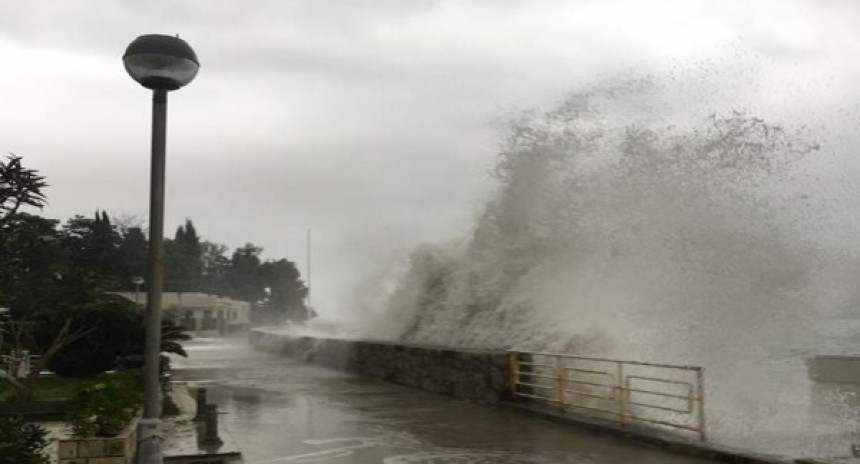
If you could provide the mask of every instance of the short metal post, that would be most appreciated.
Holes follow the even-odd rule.
[[[194,416],[193,421],[201,421],[205,420],[206,407],[207,401],[206,402],[207,392],[206,388],[199,388],[196,392],[196,411]]]
[[[206,405],[205,422],[205,433],[202,442],[205,445],[220,445],[224,442],[218,437],[218,416],[217,405],[213,404]]]
[[[519,376],[519,365],[518,363],[519,353],[511,352],[509,356],[510,384],[512,399],[516,399],[517,391],[517,384]]]
[[[557,400],[559,404],[559,409],[564,409],[565,403],[565,371],[561,357],[556,357],[556,386]]]

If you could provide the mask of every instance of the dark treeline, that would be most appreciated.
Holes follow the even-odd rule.
[[[145,340],[144,315],[134,303],[110,292],[146,290],[148,238],[141,225],[116,224],[106,211],[97,211],[91,216],[75,216],[64,222],[21,211],[24,207],[41,208],[48,202],[44,190],[49,185],[37,171],[24,166],[20,157],[12,155],[0,160],[0,333],[0,353],[11,353],[19,357],[26,351],[40,354],[40,365],[33,370],[37,375],[44,367],[64,376],[89,376],[113,368],[134,368],[140,364]],[[263,261],[260,256],[263,249],[248,243],[229,254],[227,246],[203,240],[189,219],[166,242],[165,291],[210,293],[253,303],[252,316],[259,324],[306,318],[304,299],[308,293],[293,262],[284,259]],[[162,321],[162,352],[185,355],[177,342],[186,338],[170,319]]]
[[[61,225],[59,221],[25,213],[18,213],[8,221],[0,239],[0,286],[2,294],[10,299],[9,307],[30,315],[56,299],[50,290],[65,280],[85,284],[80,287],[101,291],[147,291],[147,235],[140,225],[120,226],[113,223],[107,212],[97,210],[92,217],[74,216]],[[304,319],[306,312],[304,301],[307,290],[294,263],[285,259],[263,261],[260,256],[263,248],[247,243],[228,254],[228,246],[202,239],[190,218],[177,229],[173,238],[165,238],[165,267],[164,292],[202,292],[254,303],[257,311],[282,319]]]
[[[61,225],[60,221],[20,211],[21,207],[41,207],[48,201],[43,191],[47,185],[43,176],[22,164],[20,157],[12,155],[0,162],[0,307],[10,308],[13,317],[27,317],[62,306],[92,301],[95,295],[112,291],[147,291],[147,232],[138,224],[116,224],[106,211],[97,211],[90,217],[76,215]],[[304,303],[307,290],[294,263],[285,259],[262,261],[260,247],[247,243],[230,253],[227,246],[202,239],[190,218],[175,231],[173,238],[166,237],[164,292],[203,292],[253,303],[256,315],[267,322],[304,319],[307,315]]]

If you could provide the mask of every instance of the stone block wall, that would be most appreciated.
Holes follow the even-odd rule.
[[[135,460],[137,441],[137,420],[133,420],[126,428],[124,432],[116,437],[77,437],[60,439],[58,445],[58,464],[132,464]]]
[[[250,341],[256,349],[283,355],[306,362],[432,392],[483,403],[495,403],[509,398],[509,356],[506,352],[496,351],[465,350],[369,341],[300,337],[255,330],[250,332]]]

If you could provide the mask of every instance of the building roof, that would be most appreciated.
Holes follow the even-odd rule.
[[[201,308],[209,309],[216,308],[250,309],[250,303],[229,298],[197,292],[162,292],[162,310],[188,308],[188,309]],[[123,297],[131,301],[135,301],[135,292],[110,292]],[[146,292],[141,292],[138,297],[140,304],[145,304],[146,298]]]

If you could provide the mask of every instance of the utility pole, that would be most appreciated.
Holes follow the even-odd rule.
[[[306,318],[306,322],[310,321],[312,314],[311,285],[312,240],[311,228],[307,228],[307,260],[306,264],[307,268],[307,277]]]

